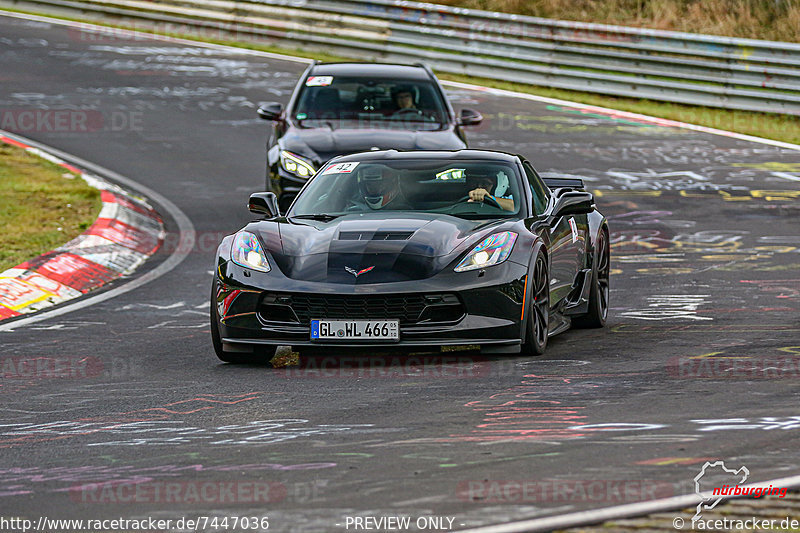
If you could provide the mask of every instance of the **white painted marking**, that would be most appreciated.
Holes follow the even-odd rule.
[[[101,322],[81,321],[83,322],[65,323],[59,323],[51,325],[45,326],[31,326],[31,330],[43,331],[52,330],[74,330],[84,326],[91,325],[106,325],[106,322]]]
[[[146,307],[155,309],[160,310],[165,310],[178,308],[184,306],[184,302],[180,301],[172,304],[164,305],[144,303],[134,304],[129,304],[117,309],[117,311],[123,311],[135,309],[137,307]],[[207,307],[209,304],[203,304]]]
[[[480,91],[485,93],[534,101],[589,111],[595,111],[607,113],[613,113],[616,117],[652,121],[664,126],[680,128],[752,142],[800,151],[800,145],[769,139],[763,138],[687,123],[646,115],[585,104],[502,89],[491,88],[467,83],[441,80],[443,85],[470,90]]]
[[[800,181],[800,176],[793,174],[785,172],[772,172],[772,175],[778,177],[794,181]]]
[[[147,329],[158,329],[168,325],[175,322],[174,320],[171,320],[167,321],[161,322],[150,326],[149,325]]]
[[[65,162],[53,156],[48,153],[36,148],[27,148],[26,151],[41,158],[46,160],[59,166]]]

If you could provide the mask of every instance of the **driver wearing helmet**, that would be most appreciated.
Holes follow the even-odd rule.
[[[392,92],[392,97],[397,109],[393,112],[397,113],[406,110],[412,110],[416,109],[414,98],[414,94],[411,87],[403,85],[394,88]]]
[[[508,192],[508,177],[502,172],[486,171],[483,169],[468,169],[466,173],[466,178],[468,190],[469,202],[483,202],[486,197],[493,198],[503,210],[510,211],[515,211],[513,196],[505,196]]]
[[[358,183],[359,191],[364,203],[372,210],[389,209],[411,209],[401,190],[398,175],[390,168],[383,166],[371,166],[360,169],[358,176]]]

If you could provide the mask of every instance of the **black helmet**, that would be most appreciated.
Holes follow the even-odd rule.
[[[404,93],[408,93],[412,95],[412,99],[415,95],[415,90],[413,86],[409,85],[396,85],[392,90],[392,98],[395,99],[399,94]]]
[[[491,192],[497,184],[498,179],[496,171],[483,167],[474,167],[470,168],[467,168],[465,173],[468,186],[479,186]]]
[[[388,167],[373,165],[371,166],[365,166],[359,169],[358,180],[358,184],[360,192],[368,206],[373,209],[379,209],[390,202],[394,198],[396,190],[398,186],[398,178]]]

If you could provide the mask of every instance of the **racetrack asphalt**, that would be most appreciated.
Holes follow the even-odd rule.
[[[270,531],[323,532],[353,530],[353,517],[446,517],[455,530],[694,492],[694,478],[706,461],[722,460],[730,467],[746,465],[754,482],[796,474],[800,456],[800,274],[800,151],[461,88],[448,91],[455,107],[478,108],[488,120],[467,132],[472,147],[525,153],[542,173],[580,175],[596,195],[598,208],[608,217],[612,243],[611,314],[606,329],[570,331],[552,339],[544,357],[479,357],[470,351],[417,357],[384,367],[382,358],[364,366],[347,354],[333,352],[310,369],[220,365],[211,348],[207,312],[214,253],[219,239],[248,222],[247,196],[263,187],[267,125],[254,114],[258,102],[287,99],[304,65],[229,51],[125,37],[2,16],[0,20],[0,126],[120,173],[158,192],[186,214],[198,233],[194,249],[177,268],[138,289],[73,313],[0,333],[2,419],[0,423],[0,506],[5,516],[91,519],[268,516]],[[134,278],[156,267],[174,248],[176,223],[164,212],[167,243]],[[57,125],[47,111],[88,112],[90,127]],[[31,111],[38,119],[32,124],[19,120]]]

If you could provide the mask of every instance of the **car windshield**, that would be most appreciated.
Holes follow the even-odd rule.
[[[446,108],[439,90],[431,82],[417,80],[410,82],[406,80],[376,80],[371,78],[328,76],[308,76],[290,116],[302,127],[359,128],[402,129],[409,130],[439,130],[447,124]]]
[[[382,212],[404,212],[444,214],[471,219],[477,219],[519,216],[523,198],[520,179],[516,166],[502,161],[468,160],[445,161],[441,160],[414,160],[373,161],[329,163],[322,168],[302,191],[288,213],[288,217],[311,218],[327,221],[342,215]]]

